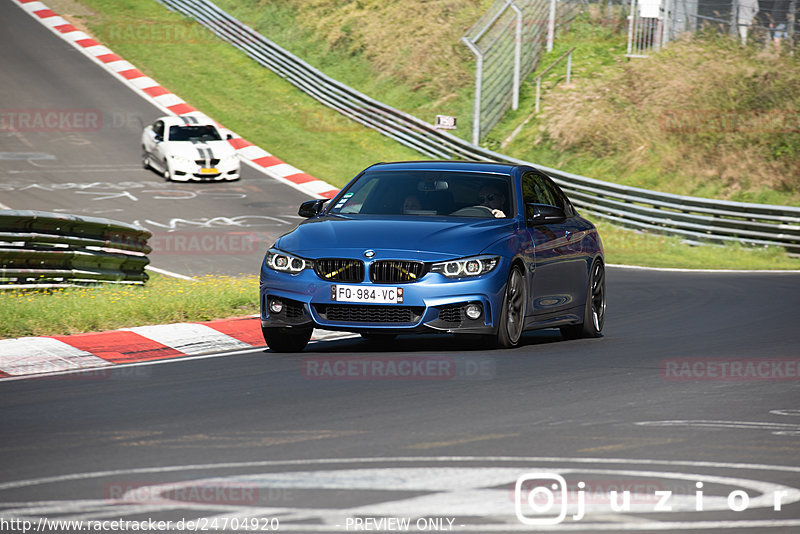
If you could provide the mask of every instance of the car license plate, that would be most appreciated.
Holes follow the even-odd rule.
[[[219,174],[219,170],[216,168],[201,168],[200,170],[200,174]]]
[[[403,289],[392,287],[372,287],[352,285],[333,285],[331,288],[331,300],[339,302],[372,303],[385,304],[399,304],[403,303]]]

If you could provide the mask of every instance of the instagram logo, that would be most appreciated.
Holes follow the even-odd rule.
[[[532,472],[520,476],[516,481],[514,498],[516,515],[519,521],[527,525],[549,525],[561,523],[566,517],[567,511],[567,483],[563,477],[555,473],[539,472]],[[558,514],[553,516],[553,508],[558,503]]]

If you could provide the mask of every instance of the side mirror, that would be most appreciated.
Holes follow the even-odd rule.
[[[232,140],[234,138],[232,134],[230,134],[230,133],[226,135],[226,140]]]
[[[303,202],[300,207],[298,211],[298,215],[302,217],[307,218],[313,217],[319,214],[322,210],[324,205],[327,201],[327,199],[319,199],[315,200],[311,200]]]
[[[526,204],[528,221],[536,225],[538,224],[557,223],[562,222],[566,220],[566,215],[563,209],[552,205],[532,203]]]
[[[162,142],[163,140],[163,136],[161,135],[155,134],[154,137],[155,141],[158,142]]]

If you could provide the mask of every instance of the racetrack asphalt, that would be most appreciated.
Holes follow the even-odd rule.
[[[0,204],[10,209],[53,211],[106,218],[140,224],[153,232],[151,266],[187,275],[255,273],[266,249],[276,237],[290,230],[302,219],[296,214],[300,203],[312,197],[286,186],[243,164],[241,181],[230,183],[167,183],[153,171],[142,169],[140,139],[143,127],[165,114],[32,18],[12,2],[0,3],[0,41],[3,51],[0,55],[0,98],[6,122],[21,114],[34,116],[53,111],[69,120],[52,128],[0,128]]]

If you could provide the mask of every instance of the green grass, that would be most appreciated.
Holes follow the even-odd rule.
[[[750,247],[737,244],[723,245],[710,244],[698,245],[689,245],[683,239],[673,236],[667,236],[632,230],[613,225],[598,218],[587,217],[597,225],[604,245],[606,263],[664,268],[752,270],[800,270],[800,258],[788,256],[784,250],[778,247]]]
[[[571,46],[577,47],[573,55],[573,84],[564,84],[564,63],[544,78],[541,113],[534,115],[535,87],[531,77],[522,85],[520,109],[509,114],[483,141],[488,147],[528,161],[603,180],[678,194],[771,204],[800,205],[800,139],[795,124],[800,101],[800,71],[797,57],[756,45],[742,47],[726,38],[706,36],[673,42],[663,51],[645,59],[625,59],[626,35],[613,26],[604,26],[585,15],[578,18],[570,31],[557,40],[555,49],[541,61],[540,71]],[[508,137],[523,121],[528,121],[511,141]],[[681,131],[675,127],[684,124],[691,127]],[[718,122],[734,118],[739,123]],[[685,118],[683,122],[670,118],[676,116]]]
[[[196,25],[151,0],[79,0],[95,12],[78,16],[99,39],[172,91],[241,135],[295,166],[340,187],[358,171],[374,162],[424,158],[374,131],[355,124],[323,106],[228,45],[195,30],[190,33],[201,38],[163,42],[146,36],[162,36],[169,27],[184,29]],[[403,73],[376,72],[375,67],[352,41],[340,46],[316,35],[306,22],[298,24],[293,0],[271,2],[219,0],[221,6],[328,74],[376,98],[406,111],[424,113],[445,113],[467,118],[470,114],[471,77],[462,87],[455,83],[436,98],[436,84],[432,82],[410,87],[402,81],[418,75],[412,71]],[[662,243],[662,239],[602,223],[601,232],[606,238],[606,252],[610,263],[632,263],[646,266],[799,269],[800,261],[778,251],[732,247],[690,247],[673,238],[663,240],[663,246],[653,247],[654,242]],[[586,151],[556,149],[544,130],[548,127],[541,117],[534,117],[508,147],[507,153],[542,164],[591,176],[647,187],[662,186],[667,174],[657,166],[646,165],[629,174],[620,172],[620,159],[611,156],[599,158]],[[573,59],[576,80],[592,79],[628,61],[623,58],[625,39],[617,28],[577,20],[569,34],[556,41],[555,49],[540,62],[542,69],[572,45],[578,46]],[[522,88],[520,111],[510,112],[485,142],[494,149],[533,111],[534,86],[529,79]],[[553,84],[563,77],[563,66],[553,71],[546,82],[545,107],[556,90],[574,90]],[[783,192],[764,190],[756,200],[775,201],[786,198]],[[159,33],[136,33],[148,25],[159,29]],[[700,193],[715,193],[713,180]],[[481,14],[484,6],[473,3],[468,7]],[[440,108],[433,105],[443,98],[447,105]],[[313,0],[321,6],[328,0]],[[452,67],[463,72],[463,64]],[[643,247],[633,245],[645,240]]]
[[[372,130],[342,118],[340,114],[318,103],[267,69],[262,67],[228,44],[205,37],[200,29],[190,34],[200,38],[163,42],[162,37],[170,35],[168,28],[178,35],[190,23],[180,15],[170,12],[154,1],[130,0],[81,0],[84,4],[99,14],[79,17],[106,45],[189,103],[257,145],[306,172],[340,187],[366,166],[379,161],[422,159],[421,155]],[[149,33],[142,26],[156,28]]]
[[[244,316],[258,313],[258,276],[236,277],[209,276],[187,281],[154,274],[144,286],[125,286],[115,285],[46,289],[0,290],[0,337],[63,335],[153,324],[166,324],[176,322],[204,321],[235,316]]]
[[[359,3],[382,3],[361,26],[357,20],[341,22],[341,18],[353,11],[346,3],[302,0],[261,1],[257,0],[216,0],[218,6],[252,28],[331,77],[369,96],[433,124],[437,114],[458,116],[460,126],[453,133],[467,139],[471,133],[473,72],[471,54],[458,40],[461,34],[492,2],[484,0],[459,6],[452,27],[445,29],[446,35],[441,34],[442,22],[435,14],[416,11],[423,6],[430,5],[435,11],[437,4],[414,3],[414,9],[405,9],[403,24],[394,24],[396,30],[411,27],[415,28],[413,39],[426,49],[439,44],[431,41],[438,37],[457,43],[445,50],[429,55],[434,60],[422,63],[408,58],[416,53],[403,48],[412,40],[387,33],[391,28],[380,28],[375,18],[394,4],[383,0],[363,0]],[[313,3],[318,4],[319,9],[310,15]],[[409,6],[409,2],[396,4]]]

